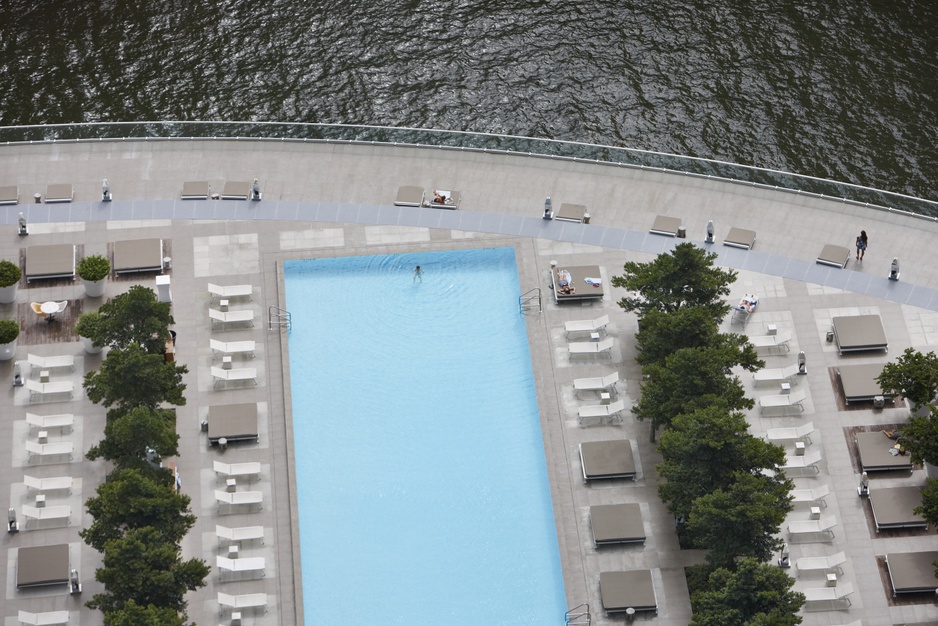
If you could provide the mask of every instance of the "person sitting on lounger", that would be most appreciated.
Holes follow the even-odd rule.
[[[906,438],[902,437],[900,430],[897,428],[892,430],[882,430],[881,432],[885,435],[891,440],[893,440],[900,444],[906,443]]]
[[[433,193],[434,195],[433,204],[444,204],[447,202],[447,198],[438,191],[434,189]]]
[[[558,270],[557,279],[558,277],[558,286],[562,288],[570,286],[572,278],[569,272],[564,269],[560,269],[562,270]]]

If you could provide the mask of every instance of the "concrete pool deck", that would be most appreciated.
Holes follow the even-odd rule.
[[[618,369],[627,406],[638,397],[640,373],[634,361],[635,318],[615,305],[623,293],[607,285],[627,261],[646,261],[682,240],[647,234],[657,214],[683,218],[688,241],[703,242],[707,220],[715,221],[719,263],[741,270],[729,301],[756,292],[761,301],[744,330],[760,336],[771,323],[792,335],[791,351],[765,355],[767,367],[785,367],[804,350],[809,372],[796,388],[807,392],[804,414],[761,418],[757,408],[748,415],[754,433],[814,421],[811,447],[822,452],[821,472],[795,476],[798,488],[831,487],[824,513],[838,518],[833,541],[791,544],[791,559],[847,552],[842,580],[855,586],[850,609],[806,612],[804,624],[913,624],[938,620],[938,608],[932,603],[893,603],[881,579],[877,555],[935,548],[935,532],[871,532],[866,502],[857,497],[858,470],[848,441],[851,430],[902,422],[902,409],[840,408],[830,372],[839,364],[879,363],[893,359],[907,347],[931,351],[938,343],[938,261],[931,251],[938,223],[792,194],[682,176],[546,159],[387,146],[221,141],[131,141],[5,146],[0,153],[0,185],[18,185],[21,204],[0,207],[0,257],[16,261],[27,246],[74,242],[80,255],[107,254],[116,240],[160,237],[168,242],[178,361],[188,366],[186,406],[177,409],[180,444],[179,473],[198,521],[183,543],[184,558],[201,557],[214,567],[205,588],[187,596],[190,619],[202,624],[231,622],[231,610],[220,612],[216,594],[268,593],[268,612],[244,610],[243,623],[298,624],[302,619],[296,526],[293,511],[289,374],[279,332],[267,330],[268,306],[283,306],[278,262],[284,259],[500,245],[516,248],[522,291],[541,288],[543,312],[526,314],[568,605],[589,604],[595,624],[622,622],[602,615],[598,584],[600,571],[651,569],[658,598],[657,624],[686,625],[691,614],[682,567],[701,561],[701,553],[679,549],[671,518],[656,495],[655,464],[659,461],[646,426],[624,412],[622,425],[579,426],[575,407],[592,401],[573,397],[572,379]],[[0,316],[20,318],[23,328],[15,360],[25,362],[27,354],[75,354],[75,371],[52,372],[52,380],[71,380],[77,389],[71,401],[31,402],[25,388],[7,385],[0,396],[5,415],[0,462],[22,528],[22,506],[34,499],[22,483],[23,476],[76,478],[70,494],[50,494],[49,505],[71,505],[70,525],[45,528],[39,524],[3,539],[7,550],[5,624],[15,623],[15,612],[72,611],[72,623],[101,624],[100,614],[81,605],[102,588],[93,578],[101,559],[77,535],[89,521],[82,506],[106,474],[103,463],[84,461],[82,454],[102,437],[105,410],[88,402],[81,389],[81,376],[101,363],[100,355],[85,355],[77,340],[62,344],[34,318],[29,302],[68,299],[71,306],[93,311],[104,299],[85,298],[81,281],[21,281],[16,305],[0,305]],[[85,588],[81,596],[69,596],[64,586],[17,591],[13,582],[18,548],[67,542]],[[622,438],[633,440],[640,469],[637,480],[583,485],[577,452],[579,442]],[[591,504],[640,503],[648,538],[644,546],[592,547],[588,515]],[[231,445],[225,453],[209,446],[200,426],[212,405],[258,402],[260,442]],[[825,340],[832,316],[880,313],[890,352],[842,356]],[[215,555],[228,556],[215,537],[215,525],[265,527],[264,543],[244,543],[240,557],[265,557],[264,577],[219,580]],[[561,265],[599,265],[607,290],[601,302],[556,306],[547,287],[551,260]],[[256,341],[257,386],[213,386],[209,339]],[[262,491],[262,510],[230,512],[217,506],[213,490],[225,488],[212,469],[213,461],[261,463],[260,478],[237,488]],[[22,444],[35,438],[25,423],[26,413],[74,413],[73,431],[50,434],[49,440],[74,442],[74,458],[29,463]],[[207,283],[254,285],[253,301],[231,304],[255,313],[254,327],[212,330]],[[609,334],[617,341],[610,358],[568,358],[563,323],[610,314]],[[248,181],[259,178],[264,196],[262,202],[179,200],[185,181],[208,181],[220,193],[226,181]],[[406,184],[461,191],[460,211],[392,207],[397,188]],[[557,209],[565,202],[585,205],[592,217],[590,226],[540,220],[548,193]],[[852,250],[846,270],[815,265],[817,254],[830,242]],[[33,205],[32,196],[62,182],[74,185],[73,203]],[[751,252],[724,247],[721,240],[731,226],[755,230],[758,238]],[[109,298],[137,283],[155,287],[155,273],[108,281]],[[872,479],[875,486],[925,484],[921,469],[910,475]],[[853,259],[853,240],[862,228],[870,234],[870,247],[862,264]],[[901,257],[902,275],[898,283],[885,280],[893,256]],[[801,574],[795,588],[822,587],[825,579]],[[30,236],[17,237],[15,223],[19,212],[26,212]],[[754,397],[775,392],[773,387],[755,387],[749,374],[741,377]],[[108,178],[115,201],[99,203],[102,178]],[[309,624],[341,614],[341,607],[326,607],[322,616],[305,616]],[[0,363],[0,378],[12,382],[14,361]],[[809,509],[798,504],[790,520],[809,519]],[[741,331],[726,318],[723,329]]]

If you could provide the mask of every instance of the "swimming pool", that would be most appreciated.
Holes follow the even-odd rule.
[[[566,604],[525,324],[518,307],[519,285],[513,247],[377,256],[316,259],[285,262],[286,300],[294,322],[289,344],[305,623],[382,624],[558,624]],[[416,265],[423,267],[422,283],[412,276]]]

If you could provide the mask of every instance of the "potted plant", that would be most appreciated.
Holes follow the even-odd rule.
[[[95,340],[99,337],[103,324],[103,318],[98,312],[87,312],[80,315],[76,324],[75,331],[83,340],[85,351],[90,354],[96,354],[101,352],[103,346],[95,345]]]
[[[877,380],[883,391],[902,395],[910,406],[911,411],[917,415],[926,416],[930,414],[928,405],[933,402],[938,384],[938,356],[933,352],[924,354],[909,347],[895,362],[886,364]]]
[[[16,291],[18,283],[22,277],[22,273],[20,267],[12,262],[7,260],[0,260],[0,303],[9,304],[14,302],[16,298]]]
[[[104,295],[106,279],[110,273],[111,266],[107,258],[100,255],[90,255],[82,258],[77,267],[77,273],[83,280],[87,296],[92,297],[100,297]]]
[[[910,417],[910,422],[900,428],[901,441],[903,448],[909,452],[913,463],[923,465],[928,478],[938,478],[938,408],[930,405],[928,415],[917,414]]]
[[[2,319],[0,322],[0,360],[11,360],[15,355],[17,338],[20,332],[20,327],[17,321],[13,319]]]

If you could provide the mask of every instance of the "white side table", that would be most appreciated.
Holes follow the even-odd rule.
[[[611,401],[611,394],[608,392],[603,391],[605,392],[600,392],[600,396],[601,404],[608,405]]]
[[[600,341],[600,333],[598,332],[591,332],[590,335],[590,340],[596,342]]]
[[[35,498],[35,507],[40,508],[45,507],[46,501],[46,496],[42,494],[37,494]]]
[[[42,430],[37,433],[37,435],[38,443],[43,444],[49,443],[48,442],[48,431]]]
[[[226,482],[226,490],[229,492],[236,492],[237,482],[235,478],[228,478]]]

